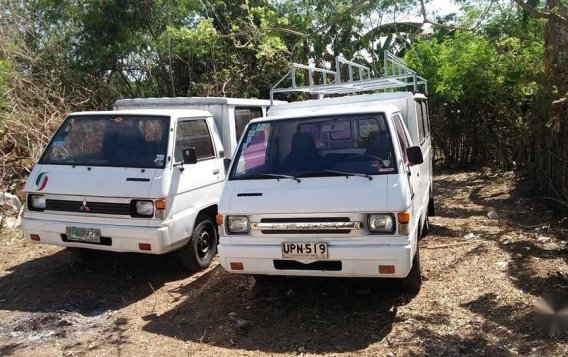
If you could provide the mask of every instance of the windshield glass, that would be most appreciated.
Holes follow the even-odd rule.
[[[274,178],[266,174],[289,175],[295,177],[340,176],[344,173],[375,175],[396,172],[396,168],[392,142],[386,120],[383,114],[370,114],[342,115],[271,121],[250,124],[239,147],[229,179],[267,179]]]
[[[169,117],[130,115],[95,115],[83,116],[69,116],[56,133],[46,149],[40,161],[41,164],[100,166],[148,168],[163,168],[165,164],[169,127]]]

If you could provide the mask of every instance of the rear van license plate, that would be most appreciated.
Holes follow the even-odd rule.
[[[75,241],[93,243],[100,243],[100,238],[101,236],[100,229],[87,228],[73,227],[66,227],[66,231],[67,239],[71,241]]]
[[[281,244],[282,254],[282,258],[291,258],[298,259],[296,258],[309,259],[328,259],[328,251],[326,243],[298,243],[286,242]]]

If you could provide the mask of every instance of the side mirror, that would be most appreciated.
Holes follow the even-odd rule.
[[[183,162],[185,164],[196,164],[197,162],[197,158],[196,151],[195,147],[190,147],[182,150]]]
[[[224,159],[223,160],[225,172],[226,173],[228,172],[231,160],[232,159],[226,158]]]
[[[413,146],[408,148],[407,149],[407,155],[410,165],[415,165],[422,164],[424,161],[422,152],[419,146]]]

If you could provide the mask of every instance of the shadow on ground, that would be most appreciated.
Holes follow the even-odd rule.
[[[529,181],[511,173],[502,173],[493,175],[473,174],[466,187],[469,192],[469,201],[477,208],[473,210],[459,210],[455,212],[445,212],[447,217],[466,217],[480,214],[499,226],[499,234],[483,234],[480,240],[497,243],[499,249],[507,255],[507,273],[511,278],[512,284],[518,289],[535,297],[550,296],[568,296],[568,276],[564,268],[568,265],[568,252],[562,248],[563,232],[566,227],[566,212],[547,205],[537,198],[538,194]],[[546,336],[547,330],[535,326],[532,306],[512,306],[503,303],[499,296],[493,293],[487,293],[461,306],[483,317],[488,321],[488,325],[479,327],[484,331],[498,326],[524,335],[527,343],[521,344],[520,353],[529,353],[528,344]],[[437,187],[444,187],[441,191],[443,199],[451,199],[450,193],[454,190],[465,188],[452,181],[444,180],[437,182]],[[482,254],[485,252],[476,250],[475,254]]]
[[[34,259],[7,269],[8,273],[0,278],[0,310],[31,312],[52,312],[61,310],[76,312],[84,316],[97,316],[109,310],[121,308],[145,298],[168,281],[180,279],[187,276],[169,255],[163,256],[154,256],[134,254],[123,254],[105,253],[99,258],[80,263],[65,249],[54,254]]]
[[[256,283],[253,278],[229,274],[218,267],[194,282],[181,288],[179,292],[188,298],[184,302],[162,315],[148,315],[143,318],[148,322],[142,330],[153,333],[165,335],[186,341],[200,342],[224,348],[235,348],[273,353],[279,352],[304,351],[313,353],[348,352],[363,349],[381,340],[388,335],[396,318],[397,307],[407,303],[414,297],[401,294],[397,281],[373,279],[305,278],[278,278]]]

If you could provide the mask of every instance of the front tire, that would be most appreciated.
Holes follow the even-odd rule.
[[[436,213],[434,199],[432,198],[430,198],[428,204],[428,215],[433,217],[436,216]]]
[[[425,237],[429,234],[430,228],[429,220],[429,216],[427,213],[424,218],[424,222],[420,233],[420,238],[424,238]]]
[[[412,263],[412,267],[407,277],[403,278],[401,282],[402,287],[405,292],[414,293],[418,293],[421,287],[422,281],[420,265],[419,251],[417,245],[417,250]]]
[[[187,270],[194,272],[203,270],[209,267],[216,252],[218,236],[214,223],[211,217],[201,214],[197,216],[196,223],[189,242],[183,247],[179,251],[180,260],[183,267]]]

